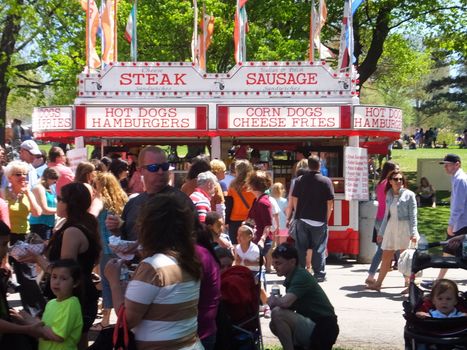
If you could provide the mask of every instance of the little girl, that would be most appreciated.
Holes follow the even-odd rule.
[[[260,283],[261,279],[261,276],[264,276],[260,270],[260,247],[252,241],[255,233],[254,226],[248,222],[243,222],[237,232],[237,239],[238,243],[235,248],[235,265],[245,266],[251,270],[255,279],[256,283]],[[271,312],[267,303],[267,295],[265,289],[261,287],[260,293],[260,297],[262,304],[261,311],[263,311],[265,318],[270,318]]]
[[[455,282],[447,279],[441,279],[435,283],[430,294],[430,298],[423,303],[421,311],[416,312],[416,316],[420,318],[426,318],[430,317],[435,318],[445,318],[466,317],[467,313],[461,312],[466,310],[459,310],[460,305],[458,305],[458,288]]]
[[[256,280],[258,281],[260,268],[259,264],[260,258],[260,250],[257,244],[252,242],[254,235],[254,229],[247,223],[243,222],[239,228],[237,232],[237,239],[238,243],[235,248],[235,265],[241,265],[249,268],[253,273]]]

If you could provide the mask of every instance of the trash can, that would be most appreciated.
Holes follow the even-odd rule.
[[[378,207],[378,203],[375,199],[374,201],[367,201],[359,203],[359,222],[360,244],[360,248],[359,255],[357,261],[360,263],[370,263],[373,257],[376,250],[376,244],[372,242],[373,232],[374,225]]]

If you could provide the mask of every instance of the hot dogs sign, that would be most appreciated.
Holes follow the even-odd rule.
[[[79,76],[79,97],[113,97],[117,96],[125,98],[186,97],[206,98],[215,97],[231,98],[236,97],[249,98],[287,96],[293,96],[299,98],[313,98],[352,97],[357,95],[357,89],[356,78],[349,73],[336,74],[325,62],[248,62],[236,66],[227,73],[208,74],[204,72],[190,62],[118,62],[107,66],[104,70],[94,73],[84,73]]]

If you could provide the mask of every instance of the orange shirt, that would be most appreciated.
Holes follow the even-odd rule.
[[[247,191],[245,187],[242,189],[241,193],[243,196],[249,207],[247,208],[240,197],[237,191],[231,186],[228,191],[228,196],[231,196],[233,199],[233,206],[230,218],[230,220],[235,221],[242,221],[247,219],[249,211],[255,198],[254,193]]]

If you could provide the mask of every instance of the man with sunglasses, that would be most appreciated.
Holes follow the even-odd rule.
[[[287,243],[283,243],[272,252],[273,265],[278,276],[285,276],[284,284],[286,291],[284,296],[271,295],[268,299],[268,303],[272,311],[271,316],[270,329],[279,339],[284,350],[305,349],[330,350],[337,339],[339,329],[334,309],[325,293],[314,278],[303,268],[298,265],[298,250]]]
[[[445,172],[452,177],[451,182],[451,195],[450,216],[447,229],[447,239],[452,242],[443,248],[444,256],[456,255],[460,248],[461,239],[457,236],[463,236],[467,234],[467,175],[463,170],[461,166],[461,160],[459,156],[455,154],[447,154],[440,163],[444,166]],[[447,269],[441,269],[437,278],[438,280],[444,278],[447,272]],[[421,283],[422,287],[431,288],[434,282],[430,281],[425,281]],[[457,237],[456,238],[452,240],[453,237]]]
[[[141,206],[145,204],[151,195],[158,193],[174,192],[178,195],[183,197],[186,203],[188,209],[190,207],[195,215],[194,206],[189,197],[179,190],[169,185],[169,171],[170,165],[167,161],[167,157],[165,151],[158,147],[154,146],[148,146],[140,151],[138,159],[139,166],[143,179],[145,191],[137,196],[130,199],[125,206],[121,218],[115,215],[108,215],[106,219],[106,227],[116,235],[121,235],[123,239],[137,241],[137,234],[135,226]]]

